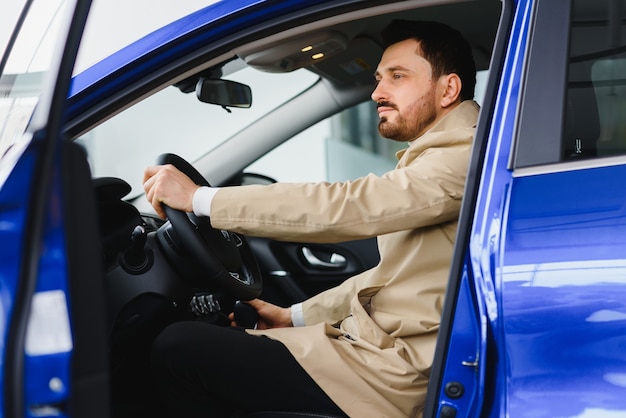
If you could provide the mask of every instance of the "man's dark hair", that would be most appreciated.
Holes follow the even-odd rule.
[[[476,68],[470,45],[461,34],[461,33],[447,25],[438,22],[428,21],[393,20],[382,32],[382,36],[385,49],[391,45],[409,39],[419,40],[423,56],[431,65],[434,79],[438,79],[440,76],[455,73],[461,78],[462,87],[460,95],[461,100],[473,99],[475,90],[476,78]]]

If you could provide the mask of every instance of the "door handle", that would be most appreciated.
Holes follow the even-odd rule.
[[[346,266],[347,262],[346,258],[341,255],[336,253],[332,253],[328,261],[323,260],[316,256],[310,248],[306,247],[302,247],[302,253],[307,263],[314,267],[321,268],[340,269]]]

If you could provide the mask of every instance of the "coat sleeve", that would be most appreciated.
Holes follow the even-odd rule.
[[[373,174],[352,181],[329,183],[278,183],[264,186],[260,185],[228,187],[219,190],[213,200],[211,207],[211,224],[216,228],[234,231],[245,235],[258,236],[286,241],[309,242],[338,242],[384,235],[388,233],[434,225],[454,219],[458,216],[465,180],[469,143],[464,143],[456,146],[432,147],[425,150],[416,158],[404,158],[407,162],[400,161],[397,168],[380,177]]]
[[[359,275],[353,276],[337,286],[320,293],[308,299],[303,302],[303,312],[305,325],[312,325],[323,322],[333,325],[337,324],[350,315],[350,301],[358,292],[361,282],[365,279],[361,276],[369,272],[366,272]]]

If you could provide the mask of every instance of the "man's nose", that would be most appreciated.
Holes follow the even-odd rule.
[[[387,95],[385,91],[383,82],[382,81],[378,81],[376,86],[374,90],[371,95],[371,99],[375,102],[379,102],[388,99]]]

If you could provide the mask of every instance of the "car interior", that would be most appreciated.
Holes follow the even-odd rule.
[[[372,2],[371,7],[345,8],[340,12],[303,15],[212,50],[198,51],[196,56],[152,70],[142,85],[109,93],[97,107],[66,122],[66,134],[79,144],[90,167],[76,170],[91,170],[93,195],[101,250],[107,313],[105,321],[114,413],[119,416],[138,416],[153,394],[146,357],[152,340],[169,322],[184,320],[198,320],[228,326],[227,314],[236,309],[241,323],[252,327],[254,317],[236,301],[258,297],[286,307],[338,284],[349,277],[375,265],[379,260],[374,238],[344,243],[308,244],[249,237],[212,229],[207,220],[169,209],[167,222],[157,217],[143,195],[140,183],[146,164],[173,163],[200,184],[223,186],[276,182],[272,175],[251,171],[249,167],[270,152],[317,123],[368,101],[374,86],[373,75],[382,52],[380,32],[393,19],[437,20],[451,25],[463,33],[472,46],[478,70],[488,70],[501,10],[500,1],[480,0],[466,2],[436,1]],[[307,81],[282,103],[265,108],[257,103],[257,87],[237,77],[241,70],[263,73],[289,80],[296,72],[304,73]],[[175,148],[188,131],[201,138],[211,136],[223,125],[229,125],[224,137],[210,146]],[[133,167],[123,175],[98,170],[100,153],[109,161],[130,156]],[[177,114],[172,96],[214,112],[211,117]],[[166,123],[179,135],[162,142],[150,136],[150,123],[162,131],[161,123]],[[260,117],[242,122],[228,122],[231,118],[260,106]],[[134,120],[132,114],[148,102],[151,119]],[[143,142],[132,130],[134,126],[146,131]],[[153,106],[162,95],[165,103],[162,111]],[[312,55],[301,52],[309,47],[316,52]]]

